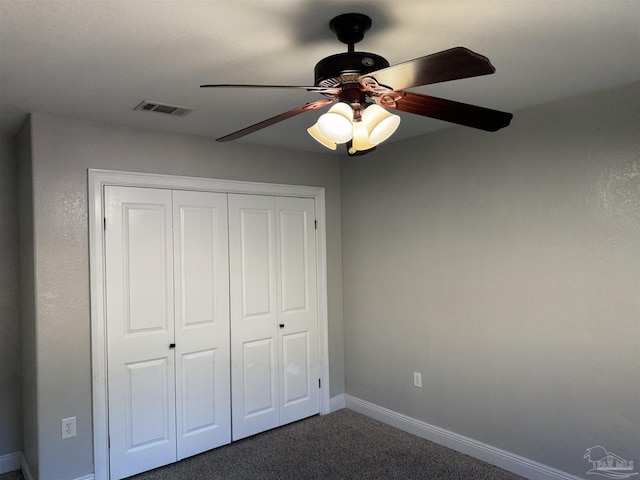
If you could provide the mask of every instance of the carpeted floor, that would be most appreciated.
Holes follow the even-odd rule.
[[[0,474],[0,480],[24,480],[24,477],[20,471],[16,471],[7,473],[4,474]]]
[[[523,480],[518,476],[346,409],[328,415],[314,417],[239,441],[155,470],[131,477],[130,480],[328,480],[334,479],[405,480]],[[0,480],[21,480],[21,477],[6,477],[0,474]]]

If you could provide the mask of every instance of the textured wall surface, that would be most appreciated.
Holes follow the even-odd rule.
[[[342,161],[343,262],[346,386],[348,394],[581,477],[592,467],[583,457],[587,448],[599,444],[625,458],[640,462],[640,83],[612,91],[574,98],[517,113],[510,127],[493,135],[456,127],[400,144],[384,146],[374,156]],[[423,389],[413,387],[413,371],[422,372]]]
[[[81,477],[92,472],[91,382],[87,190],[87,168],[95,168],[206,177],[213,178],[320,186],[326,187],[330,364],[331,396],[344,393],[343,370],[340,207],[339,166],[337,159],[324,155],[301,154],[274,149],[216,143],[204,138],[114,127],[35,114],[32,118],[35,246],[36,324],[37,338],[38,433],[40,480]],[[60,441],[60,419],[77,415],[77,438]]]

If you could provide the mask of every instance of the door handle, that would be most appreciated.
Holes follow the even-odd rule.
[[[284,328],[285,326],[286,325],[282,323],[280,324],[279,325],[280,328]]]
[[[170,349],[172,349],[176,347],[176,344],[175,343],[171,343],[169,346]]]

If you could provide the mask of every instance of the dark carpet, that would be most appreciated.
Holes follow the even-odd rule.
[[[257,435],[184,460],[174,464],[135,476],[131,480],[302,480],[359,479],[446,480],[477,479],[500,480],[523,480],[521,477],[346,409],[328,415],[314,417]]]
[[[4,474],[0,474],[0,480],[24,480],[24,477],[20,471],[15,471],[7,473]]]
[[[327,415],[314,417],[260,434],[130,478],[130,480],[305,480],[310,479],[397,480],[522,480],[522,477],[346,409]],[[0,480],[21,480],[21,476],[9,477],[0,474]]]

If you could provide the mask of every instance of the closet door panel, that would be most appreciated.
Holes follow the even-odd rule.
[[[273,197],[246,195],[229,195],[229,239],[231,298],[231,344],[232,364],[231,368],[233,407],[232,411],[233,435],[234,441],[279,425],[278,350],[278,311],[276,289],[275,222]]]
[[[280,337],[280,413],[281,425],[319,413],[320,399],[317,328],[316,257],[315,228],[315,206],[314,199],[286,197],[275,197],[277,237],[276,238],[278,267],[277,276],[279,280],[279,323],[285,326],[279,331]]]
[[[125,368],[127,388],[126,407],[127,417],[126,446],[129,451],[140,449],[147,449],[155,445],[166,443],[172,436],[170,431],[173,413],[169,409],[169,403],[167,399],[172,392],[173,386],[168,383],[170,367],[168,357],[163,358],[127,363]],[[154,418],[155,422],[149,422],[148,418]]]
[[[269,414],[278,410],[273,385],[273,378],[278,366],[273,364],[276,359],[274,338],[243,342],[242,361],[242,375],[243,383],[242,387],[244,394],[242,399],[242,406],[244,413],[244,418],[249,419]]]
[[[284,408],[290,407],[300,402],[307,401],[312,394],[312,389],[317,389],[317,379],[315,387],[312,383],[308,366],[310,363],[310,353],[309,336],[307,332],[300,332],[283,336],[282,341],[282,356],[284,363],[282,393],[282,402]]]
[[[225,194],[202,192],[173,191],[173,204],[175,276],[176,389],[177,457],[181,459],[229,443],[231,439],[230,377],[228,247],[227,198]]]
[[[106,311],[108,349],[108,386],[111,479],[119,479],[169,463],[176,461],[175,414],[175,384],[174,353],[170,346],[174,341],[173,266],[173,251],[171,229],[171,191],[124,187],[105,187],[105,243]]]

